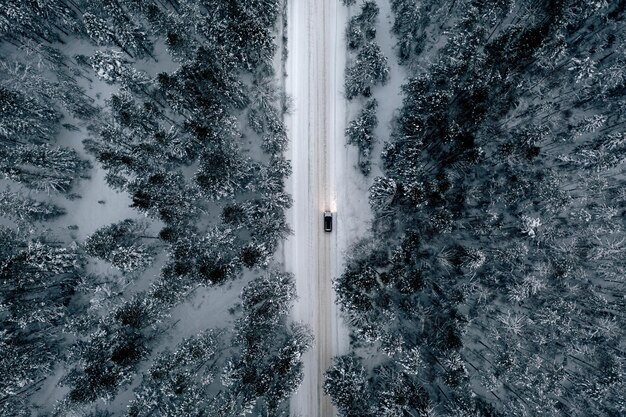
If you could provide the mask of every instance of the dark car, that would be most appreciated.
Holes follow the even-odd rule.
[[[331,212],[329,211],[325,211],[323,215],[324,223],[324,231],[327,232],[331,232],[332,230],[333,217]]]

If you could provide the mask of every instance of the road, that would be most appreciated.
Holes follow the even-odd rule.
[[[343,264],[342,258],[346,244],[346,234],[342,227],[342,215],[340,207],[347,202],[338,200],[338,196],[343,195],[341,178],[344,172],[354,168],[345,164],[338,166],[337,162],[346,158],[344,133],[346,105],[340,91],[345,63],[345,45],[342,41],[347,13],[337,0],[288,0],[288,50],[286,91],[294,100],[294,112],[287,119],[291,143],[288,157],[292,160],[293,173],[286,186],[294,199],[294,205],[288,214],[294,234],[285,244],[285,268],[295,274],[299,299],[294,308],[294,319],[309,324],[315,337],[314,347],[304,356],[304,381],[290,403],[292,416],[311,417],[331,417],[337,414],[323,390],[323,374],[330,365],[332,357],[347,350],[347,334],[334,303],[332,279],[337,276]],[[334,229],[332,233],[323,232],[322,214],[325,209],[334,212]]]

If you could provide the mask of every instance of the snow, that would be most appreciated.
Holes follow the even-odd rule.
[[[392,117],[400,95],[400,87],[405,78],[402,70],[397,63],[393,49],[395,42],[390,33],[392,21],[389,2],[379,2],[381,11],[378,21],[377,40],[389,60],[390,80],[384,88],[378,87],[373,90],[373,96],[379,101],[377,139],[373,152],[372,171],[369,177],[364,177],[358,169],[358,148],[346,145],[344,133],[347,123],[357,115],[363,103],[357,100],[347,101],[343,93],[344,73],[348,57],[345,42],[345,28],[349,14],[358,12],[357,6],[347,9],[335,0],[290,0],[288,6],[288,35],[289,55],[287,66],[286,90],[294,99],[295,112],[286,119],[291,141],[288,157],[292,160],[293,173],[288,182],[288,190],[294,198],[294,205],[288,214],[294,233],[285,244],[285,265],[287,270],[295,274],[299,299],[294,309],[293,317],[310,325],[315,337],[314,347],[303,357],[305,368],[303,382],[290,404],[292,416],[326,416],[337,415],[328,398],[323,393],[323,374],[331,364],[331,357],[348,352],[349,346],[348,330],[335,303],[335,295],[330,282],[344,270],[346,252],[353,243],[366,234],[372,217],[368,201],[368,189],[375,177],[380,174],[379,157],[383,142],[388,139]],[[332,233],[324,233],[322,227],[322,212],[328,209],[334,212],[334,229]]]
[[[58,203],[68,211],[66,215],[49,223],[62,227],[78,225],[78,229],[72,231],[73,238],[82,241],[99,228],[127,218],[145,218],[142,214],[130,207],[132,202],[128,194],[114,191],[104,181],[105,171],[98,167],[90,171],[91,179],[86,181],[81,181],[74,191],[82,197],[70,201],[66,200]]]
[[[44,381],[32,398],[33,404],[34,404],[42,408],[42,410],[51,410],[56,401],[60,401],[69,390],[64,387],[60,387],[58,384],[63,376],[65,375],[66,371],[62,365],[57,365]]]
[[[315,337],[314,347],[304,355],[304,381],[291,401],[290,410],[292,416],[330,416],[336,414],[328,397],[323,392],[323,374],[331,364],[332,357],[346,352],[348,348],[348,333],[335,304],[331,281],[343,271],[346,248],[365,231],[371,215],[367,202],[367,185],[354,168],[358,159],[357,149],[345,146],[344,130],[347,122],[346,101],[342,93],[346,55],[344,35],[348,11],[335,0],[291,0],[288,5],[288,51],[286,92],[293,97],[295,112],[286,120],[290,135],[290,148],[288,158],[292,161],[293,173],[288,182],[288,190],[294,198],[294,205],[288,214],[294,233],[285,244],[285,266],[287,271],[294,273],[299,297],[293,312],[293,318],[309,324]],[[322,214],[326,209],[334,212],[333,233],[324,233],[322,226]]]
[[[141,382],[143,374],[150,368],[155,358],[165,350],[174,351],[182,341],[208,329],[226,329],[225,340],[229,340],[236,318],[241,317],[236,311],[238,298],[244,286],[249,283],[255,275],[252,271],[246,270],[242,278],[220,287],[211,287],[199,286],[192,290],[183,302],[172,309],[164,323],[165,330],[156,341],[156,345],[152,350],[149,357],[141,362],[130,386],[124,388],[107,408],[113,415],[120,416],[126,414],[128,405],[135,396],[134,389],[138,387]]]
[[[377,22],[377,30],[376,41],[379,45],[383,54],[387,57],[390,70],[389,75],[389,79],[385,86],[373,89],[373,96],[378,102],[378,125],[375,131],[377,141],[372,152],[373,159],[369,182],[371,183],[376,176],[383,175],[378,164],[384,141],[389,140],[389,136],[392,130],[391,122],[393,117],[400,106],[402,94],[401,89],[402,84],[406,81],[407,76],[404,68],[399,65],[395,48],[396,40],[395,36],[390,32],[393,25],[393,16],[389,1],[381,0],[377,1],[380,11]]]
[[[372,175],[365,179],[357,168],[358,149],[345,144],[344,128],[361,108],[357,100],[349,104],[343,95],[344,72],[346,64],[345,28],[350,11],[336,0],[288,0],[288,49],[286,90],[294,99],[295,113],[286,118],[291,142],[287,157],[291,160],[294,172],[287,182],[288,191],[294,198],[294,205],[287,215],[294,233],[284,245],[285,269],[295,274],[299,299],[294,309],[293,319],[309,324],[315,336],[315,346],[304,356],[305,380],[290,403],[292,415],[311,416],[329,416],[335,414],[328,397],[323,394],[323,374],[330,365],[333,356],[346,353],[349,347],[348,332],[335,303],[332,282],[344,269],[346,252],[350,245],[365,234],[372,215],[368,205],[367,192],[372,179],[381,172],[374,161]],[[66,230],[71,239],[80,242],[99,228],[127,218],[146,218],[131,206],[129,194],[115,191],[106,184],[104,170],[83,150],[82,141],[88,136],[85,124],[68,116],[62,122],[74,124],[79,130],[63,130],[57,141],[59,145],[72,147],[93,163],[89,179],[80,181],[73,191],[81,197],[71,200],[53,197],[53,201],[66,209],[68,214],[49,223],[50,227]],[[189,299],[172,309],[165,325],[173,326],[156,343],[151,358],[167,347],[171,349],[184,339],[207,328],[218,327],[232,328],[234,317],[229,311],[251,276],[246,272],[246,277],[224,288],[199,288]],[[380,38],[388,27],[386,22],[379,27],[378,39],[391,64],[391,87],[373,90],[379,104],[378,144],[372,155],[378,155],[382,141],[388,133],[393,108],[384,104],[397,101],[400,79],[390,43],[381,42]],[[32,399],[46,414],[68,389],[57,384],[67,370],[59,363]],[[80,80],[86,91],[99,107],[120,87],[94,77],[92,81]],[[178,65],[167,56],[162,45],[157,45],[158,66],[151,60],[136,61],[135,68],[144,70],[153,76],[159,71],[173,71]],[[133,283],[126,296],[148,288],[165,260],[161,257]],[[122,414],[137,382],[137,377],[130,388],[123,390],[107,408],[115,413]],[[95,49],[85,41],[72,40],[62,48],[69,55],[80,54],[91,55]],[[322,227],[322,212],[328,209],[334,212],[334,231],[326,234]],[[90,271],[110,274],[114,272],[105,262],[92,262]],[[153,236],[162,226],[161,222],[150,220]],[[381,21],[389,9],[389,4],[381,4]],[[142,362],[140,370],[147,369],[151,359]],[[279,40],[279,57],[283,45]]]
[[[79,181],[72,191],[81,198],[69,199],[56,195],[49,196],[44,193],[28,192],[33,197],[44,200],[49,199],[56,204],[66,209],[67,214],[44,224],[62,238],[69,235],[70,239],[82,243],[85,238],[100,228],[127,218],[146,219],[150,224],[147,234],[156,235],[163,226],[162,222],[146,218],[144,214],[130,207],[132,200],[127,193],[117,191],[108,186],[105,180],[106,173],[91,155],[87,154],[83,147],[82,141],[88,137],[86,123],[66,114],[62,122],[72,124],[77,130],[62,129],[55,144],[73,148],[85,159],[89,160],[94,167],[87,172],[90,178]],[[171,313],[174,320],[186,315],[185,309],[206,317],[225,318],[228,314],[222,312],[224,305],[234,303],[241,288],[236,286],[214,293],[219,302],[209,302],[213,306],[210,310],[194,297]],[[51,411],[57,401],[61,400],[68,391],[68,387],[62,387],[57,384],[67,371],[66,365],[57,364],[32,397],[33,403],[40,406],[43,413]],[[119,85],[111,85],[93,76],[91,83],[83,78],[78,81],[86,90],[86,94],[95,99],[95,105],[103,106],[106,99],[119,89]],[[152,266],[142,273],[127,289],[124,296],[126,300],[139,291],[147,290],[158,274],[165,260],[161,253]],[[83,40],[71,40],[64,47],[62,51],[69,55],[80,54],[91,55],[95,48]],[[93,259],[88,266],[88,272],[105,275],[120,274],[110,264]],[[121,415],[132,395],[132,390],[128,389],[122,391],[109,407]],[[182,321],[163,343],[165,346],[172,339],[187,337],[189,321]],[[160,61],[159,70],[173,70],[174,64],[165,58]],[[215,324],[216,319],[206,319],[198,322],[207,325]],[[203,299],[210,296],[199,290],[195,295]],[[156,67],[146,60],[141,62],[147,68]],[[164,48],[158,45],[157,50],[166,56]],[[146,362],[142,366],[149,366]]]

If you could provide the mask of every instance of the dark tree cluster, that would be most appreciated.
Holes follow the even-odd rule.
[[[0,374],[0,416],[31,416],[29,400],[62,357],[65,341],[62,331],[68,319],[75,311],[74,302],[78,297],[76,289],[84,277],[86,261],[81,249],[52,232],[48,223],[66,214],[62,198],[71,198],[79,181],[88,177],[91,166],[74,148],[57,144],[57,137],[72,128],[61,123],[67,116],[87,120],[98,114],[92,101],[78,84],[75,75],[68,71],[67,58],[51,42],[58,42],[64,29],[69,32],[70,11],[54,2],[25,2],[11,1],[3,5],[0,14],[0,169],[3,190],[0,194],[1,245],[0,266]]]
[[[219,411],[215,416],[237,416],[245,410],[252,410],[254,415],[275,415],[286,410],[289,397],[298,387],[303,378],[303,365],[301,357],[311,346],[312,338],[309,329],[299,323],[289,323],[288,317],[296,297],[295,283],[292,274],[272,271],[257,278],[244,288],[241,295],[242,305],[242,316],[236,323],[234,344],[239,347],[228,360],[222,371],[221,383],[228,388],[218,397]]]
[[[47,201],[42,201],[26,196],[21,193],[8,191],[0,193],[0,216],[22,222],[28,224],[50,220],[66,214],[65,209]]]
[[[277,20],[282,6],[278,0],[164,0],[102,1],[96,0],[24,1],[9,0],[0,9],[0,177],[9,187],[0,193],[3,247],[0,349],[5,355],[1,368],[0,415],[30,416],[31,396],[61,362],[68,368],[62,380],[68,395],[57,405],[56,414],[107,415],[93,406],[98,400],[112,401],[134,378],[167,327],[163,322],[168,311],[183,301],[199,285],[222,285],[241,277],[244,269],[267,269],[280,241],[290,233],[284,212],[292,203],[283,183],[292,170],[282,154],[288,143],[273,66]],[[279,311],[272,311],[263,337],[255,335],[264,348],[250,353],[246,344],[256,329],[239,327],[233,340],[230,385],[221,398],[192,404],[200,415],[238,415],[260,397],[257,412],[285,410],[285,401],[301,379],[299,356],[311,343],[305,330],[288,324],[286,311],[292,303],[284,302]],[[52,222],[66,213],[62,198],[78,199],[79,181],[88,178],[93,165],[82,156],[81,143],[61,146],[56,140],[76,130],[87,130],[82,146],[106,173],[105,180],[114,190],[130,194],[132,206],[148,218],[144,221],[126,219],[96,229],[82,242]],[[187,368],[161,372],[194,374],[196,367],[213,356],[212,332],[189,341],[163,361],[180,358]],[[149,266],[161,251],[166,263],[152,283],[129,296],[123,290]],[[95,257],[118,269],[105,278],[89,271]],[[150,389],[177,394],[181,388],[155,377]],[[106,85],[110,89],[97,109],[95,91]],[[162,61],[177,65],[174,71],[157,70]],[[274,279],[292,289],[291,278],[270,276]],[[186,416],[188,406],[167,405]],[[82,53],[67,56],[76,43]],[[199,380],[193,389],[197,394],[205,388]],[[246,316],[254,313],[256,306],[245,307]],[[264,373],[250,380],[252,369]],[[281,296],[266,290],[264,297]]]
[[[31,416],[30,396],[35,393],[63,356],[66,341],[62,330],[75,311],[75,301],[80,297],[76,290],[85,275],[86,257],[77,245],[68,243],[65,232],[57,233],[49,223],[66,214],[63,198],[73,198],[79,181],[88,177],[91,164],[72,147],[58,144],[57,138],[74,127],[69,124],[61,124],[69,118],[89,120],[98,113],[93,101],[77,83],[77,74],[69,70],[68,59],[57,47],[62,38],[74,30],[73,21],[76,15],[58,2],[49,1],[35,2],[8,1],[3,3],[0,12],[0,137],[0,175],[3,189],[0,193],[0,253],[0,389],[0,416]]]
[[[69,388],[68,394],[56,407],[59,414],[78,411],[98,400],[110,401],[115,397],[121,387],[126,386],[132,381],[140,361],[146,358],[150,350],[151,342],[156,335],[155,330],[148,327],[164,316],[163,305],[153,298],[141,293],[117,307],[110,313],[102,317],[88,316],[76,317],[71,324],[70,330],[79,338],[70,348],[66,360],[74,367],[61,379],[61,384]]]
[[[225,349],[220,343],[220,333],[208,330],[182,342],[174,352],[168,351],[159,354],[150,368],[143,376],[142,382],[135,391],[135,397],[129,405],[128,417],[181,415],[190,416],[210,416],[215,415],[210,410],[212,402],[211,388],[218,370],[216,364],[219,359],[220,351]]]
[[[86,176],[90,164],[81,158],[74,149],[55,145],[56,137],[61,129],[62,110],[70,112],[77,116],[91,117],[94,113],[89,100],[82,96],[82,90],[74,83],[68,80],[58,81],[47,81],[41,73],[30,67],[31,63],[17,61],[0,66],[0,150],[0,175],[15,184],[39,191],[65,193],[70,193],[77,180]]]
[[[86,147],[108,171],[107,180],[111,186],[131,193],[134,207],[166,223],[160,238],[173,245],[173,264],[166,271],[180,277],[213,276],[207,282],[218,283],[236,277],[242,266],[253,267],[266,265],[278,242],[289,231],[284,227],[270,228],[270,223],[284,217],[283,210],[291,204],[283,189],[283,177],[289,173],[288,164],[281,155],[287,143],[286,132],[276,105],[278,99],[272,79],[271,59],[275,51],[270,37],[277,14],[277,2],[217,2],[203,3],[187,2],[172,8],[157,4],[128,7],[127,13],[140,21],[146,21],[157,36],[166,36],[166,43],[177,51],[173,56],[182,65],[172,73],[160,73],[154,80],[134,69],[132,61],[115,52],[100,52],[90,58],[91,65],[104,81],[120,84],[123,88],[108,101],[110,112],[98,125],[94,137],[85,141]],[[232,257],[240,253],[242,262],[233,257],[224,264],[210,266],[198,259],[203,274],[197,275],[192,265],[181,268],[188,258],[176,258],[183,253],[200,259],[204,248],[188,250],[175,248],[195,247],[193,235],[203,235],[197,226],[204,223],[207,206],[217,203],[227,213],[234,207],[241,207],[239,220],[230,219],[236,223],[233,246]],[[257,145],[271,158],[269,163],[251,159],[244,151],[243,131],[237,116],[243,113],[247,115],[249,127],[262,140]],[[241,76],[241,72],[252,74],[252,82]],[[188,176],[189,166],[194,166],[193,175]]]
[[[365,44],[357,53],[353,64],[346,69],[345,94],[348,99],[352,99],[361,96],[366,97],[370,97],[372,88],[376,85],[385,84],[389,77],[389,67],[387,63],[387,59],[382,52],[379,46],[373,40]]]
[[[184,341],[175,352],[167,351],[159,355],[135,392],[135,399],[130,403],[128,417],[181,415],[190,416],[233,417],[246,413],[257,416],[270,415],[282,415],[286,409],[286,401],[302,380],[302,366],[301,355],[310,347],[311,339],[307,329],[297,324],[287,324],[287,317],[295,297],[295,288],[292,275],[275,272],[271,272],[254,280],[245,287],[241,295],[242,315],[236,324],[233,339],[228,344],[224,333],[210,330]]]
[[[95,125],[93,137],[83,143],[107,171],[107,181],[112,187],[131,194],[134,207],[165,224],[158,236],[167,247],[168,259],[157,281],[143,297],[149,305],[159,306],[159,311],[165,311],[179,303],[198,285],[221,285],[240,277],[244,268],[266,267],[279,243],[289,232],[284,212],[291,204],[291,198],[284,192],[284,179],[290,172],[289,164],[282,155],[287,141],[286,132],[276,105],[278,101],[271,66],[274,50],[272,34],[278,2],[185,2],[171,7],[157,3],[128,7],[124,12],[151,28],[156,37],[164,36],[168,51],[180,65],[173,73],[160,73],[153,79],[133,67],[136,55],[111,51],[100,52],[85,60],[102,80],[122,87],[107,101],[107,114]],[[87,253],[108,261],[123,271],[130,272],[144,268],[151,262],[152,251],[136,226],[128,220],[97,231],[84,242]],[[148,329],[160,316],[151,310],[137,337],[141,347],[129,360],[129,368],[118,368],[109,387],[94,387],[87,401],[76,401],[68,396],[67,407],[90,403],[95,395],[115,395],[143,357],[153,331]],[[259,141],[254,145],[265,152],[261,161],[249,157],[244,147],[244,127],[240,123],[240,115],[247,115],[249,127]],[[279,379],[269,388],[267,406],[276,408],[292,390],[289,379]],[[273,331],[275,344],[298,333],[283,326]],[[67,379],[66,384],[75,390],[80,388],[86,368],[74,368],[80,377]],[[208,400],[194,405],[195,409],[210,409],[218,404]],[[96,325],[94,332],[108,331],[108,321]],[[280,346],[270,345],[264,355],[271,355]],[[89,351],[81,351],[76,356],[83,362]],[[256,385],[245,379],[247,388]],[[101,339],[88,336],[95,343]],[[98,344],[94,349],[106,349]]]
[[[54,147],[46,144],[38,145],[19,145],[8,148],[3,147],[0,151],[0,170],[5,178],[34,190],[49,192],[69,193],[77,179],[84,175],[90,164],[86,161],[81,159],[76,151],[70,148]]]
[[[429,416],[433,415],[434,409],[429,401],[427,392],[415,379],[408,376],[404,369],[390,363],[376,367],[370,375],[365,365],[365,360],[353,353],[336,357],[332,366],[325,372],[324,390],[332,399],[340,414],[347,417],[380,416],[399,416],[408,415]]]
[[[510,0],[426,2],[392,1],[399,56],[410,76],[403,88],[403,101],[382,154],[384,176],[375,179],[370,189],[370,203],[376,217],[370,235],[354,247],[343,274],[335,282],[339,304],[350,320],[358,344],[381,347],[375,361],[364,361],[356,354],[339,358],[327,374],[326,389],[343,415],[538,416],[614,416],[626,414],[624,366],[625,361],[624,242],[626,238],[624,178],[624,103],[626,81],[623,75],[624,2],[589,2],[576,0],[529,2]]]
[[[346,35],[347,45],[350,50],[355,50],[363,46],[365,42],[374,41],[376,34],[376,21],[379,13],[379,9],[375,1],[366,1],[362,4],[360,13],[350,18],[346,31]]]
[[[132,272],[144,269],[152,263],[155,250],[152,246],[144,243],[144,240],[154,238],[146,235],[147,224],[131,219],[127,219],[120,222],[101,228],[87,238],[84,245],[85,252],[89,255],[94,256],[107,261],[117,268],[124,272]]]
[[[374,131],[378,123],[376,113],[378,106],[377,100],[372,98],[366,102],[364,107],[357,118],[349,123],[345,133],[349,144],[358,146],[359,152],[359,168],[364,175],[368,175],[371,169],[371,151],[375,140]]]
[[[366,98],[360,113],[355,120],[351,121],[346,129],[345,134],[348,144],[355,145],[359,148],[359,160],[358,167],[365,176],[371,172],[371,153],[375,140],[374,131],[378,123],[377,116],[378,101],[371,97],[371,88],[378,84],[385,84],[389,77],[389,68],[387,60],[375,40],[377,19],[379,14],[379,8],[374,0],[367,0],[362,2],[359,13],[350,18],[346,31],[346,39],[348,50],[356,53],[356,60],[347,66],[345,77],[345,96],[351,100],[360,96]]]
[[[372,88],[376,85],[385,84],[389,77],[389,68],[387,60],[375,40],[376,32],[376,21],[379,13],[379,9],[375,1],[367,0],[362,3],[359,14],[351,18],[347,28],[346,36],[348,49],[357,53],[355,59],[346,69],[344,90],[346,97],[350,100],[359,96],[370,97]]]
[[[0,300],[2,307],[0,318],[0,372],[3,376],[0,382],[0,414],[5,415],[18,415],[29,410],[25,399],[43,379],[55,364],[61,352],[59,347],[62,337],[59,330],[71,312],[71,301],[75,293],[75,288],[83,272],[84,260],[77,248],[68,248],[39,236],[25,236],[23,232],[2,225],[0,232]]]

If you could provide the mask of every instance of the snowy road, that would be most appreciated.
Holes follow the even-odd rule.
[[[353,167],[345,163],[347,155],[343,133],[345,122],[346,105],[340,91],[345,63],[345,46],[342,39],[347,11],[335,0],[289,0],[288,31],[287,91],[294,99],[294,112],[287,120],[291,138],[290,155],[294,172],[287,186],[294,199],[294,206],[288,214],[294,234],[285,244],[285,265],[287,270],[295,274],[299,299],[294,309],[294,319],[309,324],[315,336],[314,347],[304,356],[305,370],[304,381],[291,402],[291,415],[306,417],[329,417],[337,415],[322,387],[324,371],[330,366],[332,356],[347,351],[347,332],[340,319],[335,305],[331,279],[337,276],[343,265],[342,257],[346,246],[347,228],[342,228],[342,207],[347,203],[337,199],[347,185],[337,180]],[[335,215],[333,233],[324,233],[322,225],[322,212],[330,209]]]

